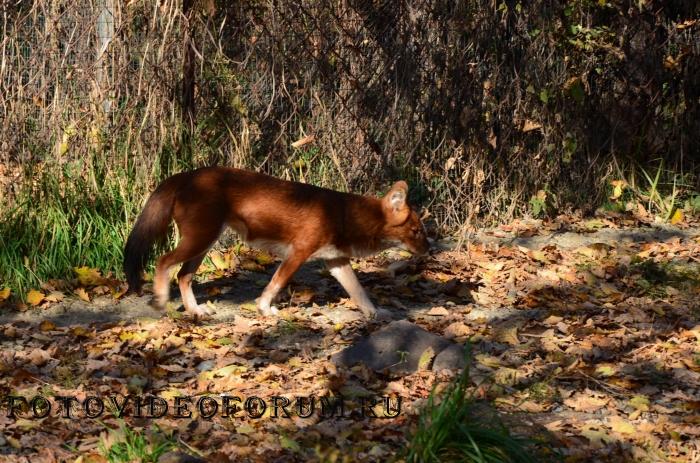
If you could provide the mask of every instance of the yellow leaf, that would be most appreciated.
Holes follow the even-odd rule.
[[[44,299],[44,295],[42,292],[35,290],[30,290],[28,294],[27,295],[27,303],[33,306],[36,306],[40,304]]]
[[[240,309],[243,310],[254,312],[257,312],[257,305],[254,303],[251,302],[247,302],[240,305]]]
[[[232,375],[240,375],[247,371],[247,367],[234,364],[229,365],[210,372],[210,378],[217,377],[226,377]]]
[[[99,285],[104,284],[104,279],[101,275],[99,270],[85,266],[81,267],[74,267],[74,270],[78,276],[78,281],[80,285],[87,286],[95,286]]]
[[[158,396],[170,401],[174,400],[177,396],[178,397],[186,395],[181,391],[177,389],[172,388],[160,392]]]
[[[629,404],[637,410],[642,411],[648,411],[650,403],[649,398],[643,395],[636,395],[629,400]]]
[[[5,287],[4,289],[0,290],[0,302],[1,302],[9,298],[11,291],[9,287]]]
[[[92,145],[99,145],[100,141],[100,130],[98,126],[93,125],[90,129],[88,133],[88,138],[90,141]]]
[[[605,364],[598,366],[595,371],[598,376],[605,377],[609,377],[614,375],[618,372],[617,371],[614,365],[610,364]]]
[[[671,218],[670,222],[675,225],[684,222],[684,214],[682,210],[680,209],[676,209],[676,210],[672,217]]]
[[[255,432],[255,428],[254,428],[250,425],[245,423],[235,428],[237,433],[246,435]]]
[[[611,184],[613,188],[613,193],[610,197],[611,200],[615,200],[621,197],[621,196],[626,185],[626,182],[623,180],[612,180]]]
[[[67,139],[66,141],[62,141],[59,145],[58,152],[59,157],[60,157],[66,154],[69,148],[69,143],[68,145]]]
[[[591,230],[592,230],[605,227],[605,223],[600,220],[596,219],[592,219],[583,223],[586,229]]]
[[[269,253],[262,251],[261,251],[256,255],[255,259],[257,263],[264,266],[267,265],[274,263],[274,259]]]
[[[430,363],[435,356],[435,352],[433,348],[429,346],[421,355],[418,362],[418,371],[427,370]]]
[[[496,384],[503,385],[512,386],[517,384],[519,377],[522,377],[522,373],[520,373],[517,369],[505,367],[501,367],[496,370],[493,375],[493,378]]]
[[[477,363],[490,368],[496,368],[501,366],[501,360],[497,357],[485,354],[478,354],[474,356],[477,361]]]
[[[76,326],[71,329],[71,334],[72,332],[73,336],[80,337],[91,337],[92,333],[85,328],[80,326]]]
[[[74,292],[80,299],[86,301],[86,302],[90,302],[90,298],[85,289],[83,288],[77,288]]]
[[[56,324],[48,320],[45,320],[41,322],[39,326],[41,331],[51,331],[55,329],[56,329]]]
[[[618,416],[611,416],[609,422],[610,420],[609,424],[612,430],[618,433],[623,434],[633,434],[637,431],[635,426],[624,419]]]
[[[618,199],[622,194],[622,187],[620,186],[615,186],[613,192],[613,196],[612,194],[611,199]]]
[[[196,349],[204,350],[212,347],[217,346],[216,342],[210,339],[195,339],[191,341],[192,346]]]
[[[221,270],[226,270],[230,268],[231,258],[230,254],[224,254],[218,251],[215,251],[210,254],[210,258],[212,262],[216,269]]]
[[[21,449],[22,445],[19,440],[11,436],[7,435],[8,436],[5,436],[6,441],[14,448],[17,449]]]
[[[528,255],[532,257],[535,260],[544,263],[549,263],[549,260],[546,254],[542,251],[537,250],[533,250],[528,253]]]
[[[111,290],[112,297],[117,300],[124,296],[127,292],[128,286],[124,285],[121,285],[115,289],[110,288]]]

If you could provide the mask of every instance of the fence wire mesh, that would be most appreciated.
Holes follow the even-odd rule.
[[[242,2],[198,1],[35,0],[14,2],[3,0],[0,76],[0,161],[4,163],[68,162],[97,154],[125,166],[137,160],[147,168],[167,156],[185,157],[190,165],[221,163],[248,167],[340,188],[371,190],[397,175],[414,180],[422,197],[433,200],[440,222],[458,224],[478,213],[512,212],[518,200],[545,186],[562,191],[562,201],[580,205],[582,192],[597,191],[614,156],[621,154],[639,161],[660,158],[686,172],[694,172],[700,155],[700,22],[700,8],[694,1],[652,2],[634,5],[619,1],[591,2],[424,0],[273,0]],[[182,123],[182,102],[188,86],[193,86],[193,127]],[[312,134],[314,143],[295,149],[291,143]],[[188,46],[195,60],[191,72],[186,69]]]

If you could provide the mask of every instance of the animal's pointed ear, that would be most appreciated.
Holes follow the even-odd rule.
[[[407,204],[408,186],[405,181],[397,181],[383,199],[389,222],[393,225],[405,222],[410,213],[410,209]]]
[[[387,193],[386,198],[388,201],[388,203],[393,211],[398,212],[406,207],[406,200],[408,192],[408,184],[404,181],[398,181],[392,186],[391,190]]]

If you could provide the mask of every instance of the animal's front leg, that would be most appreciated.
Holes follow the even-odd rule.
[[[306,260],[311,253],[296,251],[292,249],[277,269],[271,280],[264,290],[258,301],[258,309],[262,315],[268,316],[277,314],[278,310],[276,306],[271,305],[274,301],[280,290],[285,287],[293,275]]]
[[[376,317],[377,311],[374,305],[361,285],[350,264],[349,259],[345,258],[326,260],[326,264],[331,274],[337,280],[350,296],[352,300],[360,309],[366,317],[371,318]]]

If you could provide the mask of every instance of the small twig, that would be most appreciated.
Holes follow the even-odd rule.
[[[194,453],[198,456],[200,457],[204,457],[204,454],[195,448],[186,443],[181,437],[178,437],[178,442],[189,450]]]
[[[591,376],[583,372],[577,371],[574,374],[582,376],[587,380],[594,382],[607,392],[614,395],[621,397],[628,397],[630,394],[623,393],[624,389],[617,386],[610,385]],[[558,376],[557,379],[560,380],[564,380],[568,379],[575,380],[579,380],[583,378],[575,376]]]

